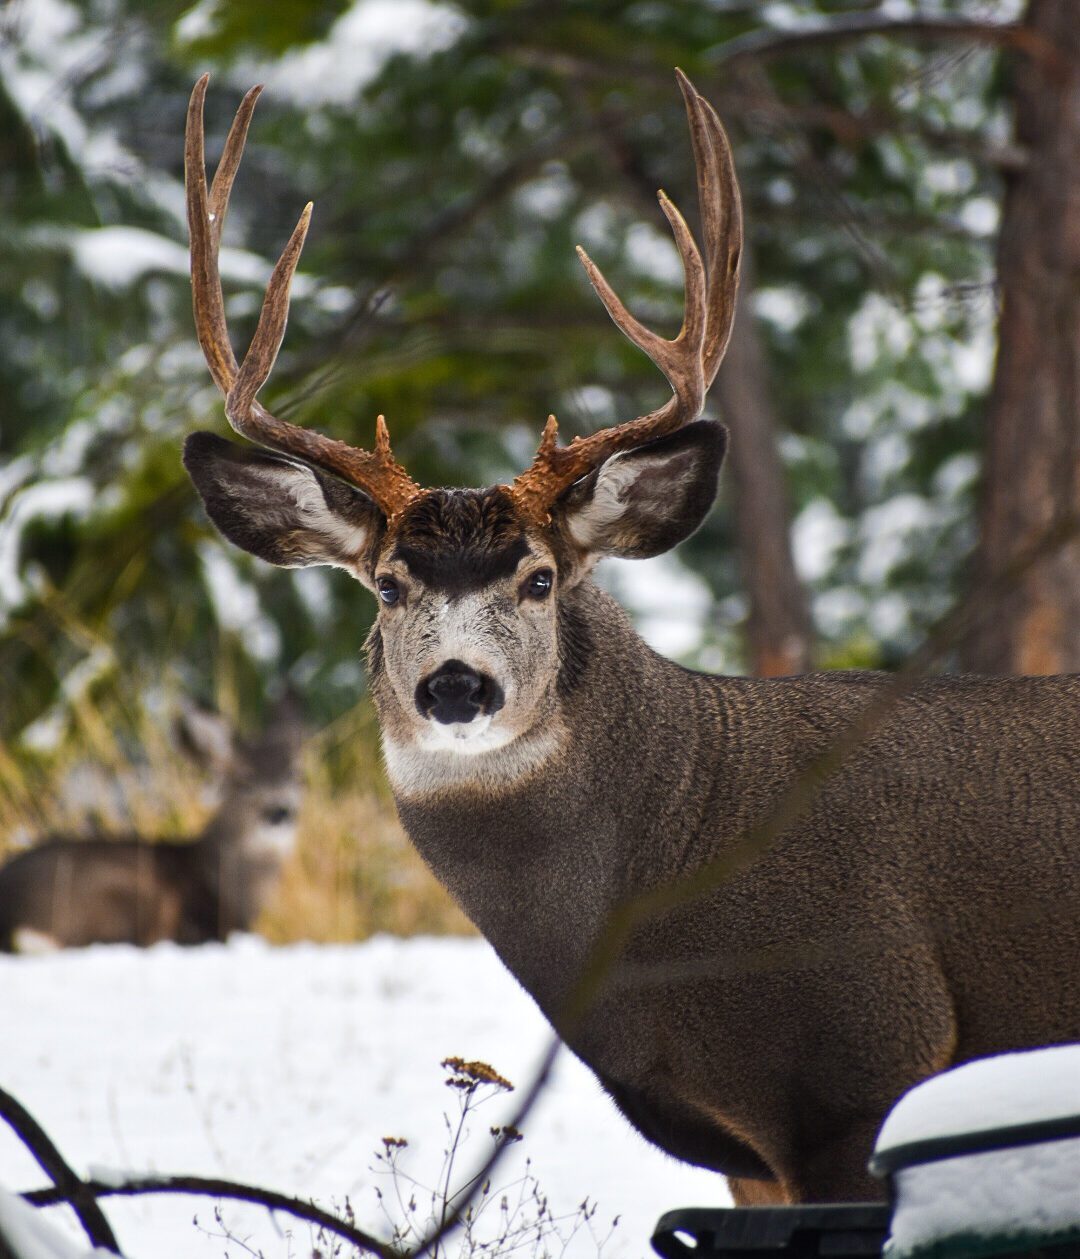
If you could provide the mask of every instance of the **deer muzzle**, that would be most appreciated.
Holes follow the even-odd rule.
[[[471,722],[478,715],[492,716],[502,708],[505,701],[503,690],[494,679],[473,669],[460,660],[449,660],[421,681],[416,690],[416,704],[421,715],[443,724]]]

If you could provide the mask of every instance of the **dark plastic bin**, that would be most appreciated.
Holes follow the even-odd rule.
[[[869,1256],[880,1256],[888,1232],[890,1209],[886,1204],[866,1204],[817,1206],[722,1208],[689,1208],[671,1211],[661,1217],[652,1236],[652,1247],[664,1259],[766,1259],[767,1255],[792,1259],[865,1259]]]

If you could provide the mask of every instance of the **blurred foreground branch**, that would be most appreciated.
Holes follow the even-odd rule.
[[[187,1176],[135,1177],[113,1183],[93,1179],[76,1182],[76,1191],[92,1200],[99,1197],[168,1194],[202,1196],[246,1202],[265,1207],[269,1211],[281,1211],[316,1225],[362,1250],[386,1259],[395,1259],[398,1252],[334,1214],[303,1200],[269,1190],[222,1179]],[[72,1201],[68,1190],[56,1187],[27,1192],[21,1195],[31,1206],[44,1207]]]
[[[73,1171],[42,1127],[19,1101],[4,1090],[0,1088],[0,1116],[16,1134],[43,1170],[54,1181],[54,1187],[46,1192],[56,1194],[56,1201],[65,1201],[71,1205],[91,1244],[119,1254],[119,1246],[109,1223],[96,1200],[96,1195]]]

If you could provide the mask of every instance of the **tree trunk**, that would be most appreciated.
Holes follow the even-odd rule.
[[[732,487],[739,562],[750,608],[746,631],[751,668],[758,676],[779,676],[806,671],[810,667],[812,634],[805,592],[796,573],[790,541],[790,524],[784,475],[777,444],[777,426],[771,402],[765,356],[750,308],[752,266],[744,254],[740,307],[727,353],[712,393],[732,433],[727,466]]]
[[[1051,67],[1043,59],[1017,58],[1012,68],[1017,137],[1029,156],[1026,168],[1010,178],[1006,191],[998,256],[998,275],[1002,304],[995,378],[988,404],[980,546],[975,570],[981,587],[1001,578],[1011,563],[1080,510],[1080,8],[1075,0],[1031,0],[1024,22],[1057,52],[1060,62]],[[1080,671],[1080,542],[1075,536],[1010,581],[972,630],[963,652],[963,666],[983,672],[1027,674]]]

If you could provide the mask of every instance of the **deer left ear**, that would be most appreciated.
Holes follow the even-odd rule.
[[[574,546],[595,557],[648,558],[669,550],[697,530],[715,499],[719,474],[727,443],[727,430],[717,422],[698,421],[643,447],[611,457],[586,479],[573,486],[556,505],[552,515]]]

